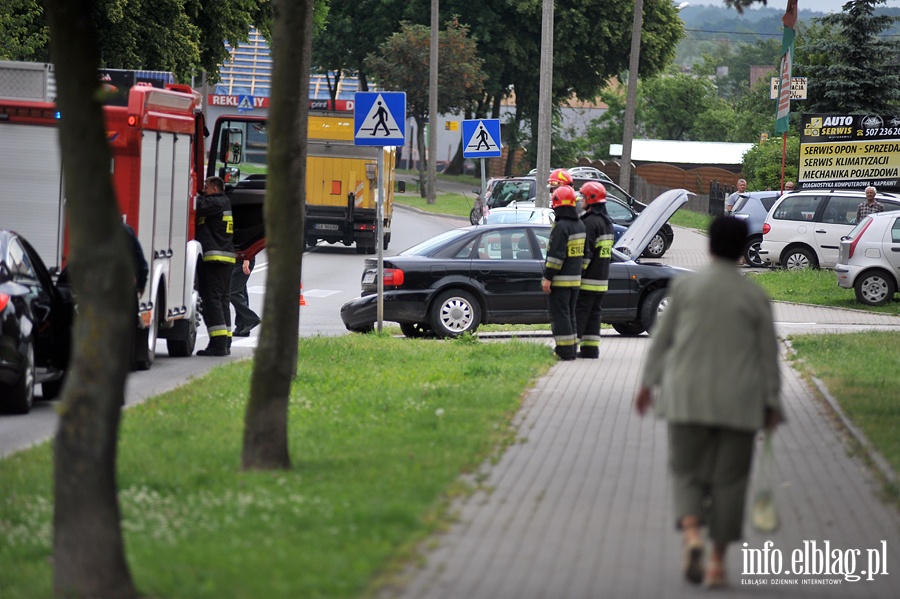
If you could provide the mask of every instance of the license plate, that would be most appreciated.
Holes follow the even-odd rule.
[[[330,230],[328,231],[335,230],[333,231],[339,230],[339,226],[337,224],[321,223],[316,223],[313,227],[317,230]]]
[[[362,280],[363,284],[371,284],[375,282],[376,276],[376,271],[368,271],[365,272]]]

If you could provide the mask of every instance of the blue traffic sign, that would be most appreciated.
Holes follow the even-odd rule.
[[[354,145],[379,146],[392,146],[403,145],[405,140],[406,104],[406,92],[355,92],[354,121]]]
[[[500,143],[500,119],[475,119],[473,120],[464,120],[462,124],[463,156],[467,158],[483,158],[500,157],[502,153]]]

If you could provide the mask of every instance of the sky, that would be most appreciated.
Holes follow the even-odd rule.
[[[848,0],[798,0],[798,6],[800,10],[804,9],[815,10],[823,12],[832,12],[839,11]],[[711,5],[725,7],[723,0],[691,0],[690,5]],[[771,8],[776,8],[783,10],[787,4],[787,0],[769,0],[767,6]],[[900,0],[888,0],[885,4],[878,5],[884,7],[900,7]],[[761,3],[756,6],[762,7]],[[675,3],[680,4],[680,1]]]

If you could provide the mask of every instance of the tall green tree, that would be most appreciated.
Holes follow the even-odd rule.
[[[383,89],[405,91],[407,116],[414,118],[417,125],[417,145],[420,156],[425,156],[425,126],[430,116],[428,108],[429,104],[428,82],[431,38],[430,28],[422,25],[403,23],[400,30],[382,44],[377,54],[370,54],[365,61],[366,67]],[[482,62],[477,53],[475,42],[468,34],[468,27],[451,20],[438,36],[438,113],[443,114],[452,113],[456,114],[463,110],[481,93],[484,74],[481,69]],[[420,161],[419,176],[422,181],[425,177],[424,162]]]
[[[262,329],[254,361],[250,395],[246,411],[242,463],[243,469],[285,469],[290,467],[287,435],[288,409],[291,382],[297,367],[297,332],[299,324],[298,302],[301,278],[305,226],[306,144],[308,128],[308,98],[313,22],[313,0],[275,0],[273,55],[274,65],[272,95],[270,101],[267,187],[264,213],[269,264]]]
[[[130,599],[137,595],[124,554],[116,480],[117,437],[131,350],[131,332],[134,325],[134,271],[112,184],[110,173],[111,155],[106,138],[98,72],[100,58],[92,13],[92,0],[45,0],[58,90],[59,131],[64,173],[69,239],[69,269],[78,300],[78,313],[73,334],[72,356],[59,410],[60,418],[54,445],[53,582],[56,597]]]
[[[676,72],[671,72],[665,75],[641,80],[642,121],[642,128],[649,137],[657,139],[681,140],[724,141],[734,119],[734,111],[726,101],[718,97],[715,85],[707,78]]]
[[[782,139],[778,137],[761,142],[757,142],[744,156],[742,169],[748,184],[748,189],[781,189],[781,181],[782,158],[784,146]],[[799,165],[799,136],[794,135],[787,138],[786,154],[784,167],[785,171],[785,180],[797,180]]]
[[[844,12],[830,14],[820,19],[823,25],[834,27],[836,35],[819,37],[808,41],[806,48],[810,62],[800,67],[809,76],[807,111],[820,113],[869,113],[882,114],[900,111],[900,72],[897,68],[900,57],[900,42],[882,38],[878,35],[890,27],[899,17],[873,14],[877,5],[884,4],[887,0],[853,0],[844,5]]]
[[[38,0],[5,0],[0,6],[0,60],[13,60],[45,62],[49,60],[49,32],[45,21],[43,8]]]

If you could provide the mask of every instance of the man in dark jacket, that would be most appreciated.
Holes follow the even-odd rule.
[[[601,319],[601,301],[608,288],[608,283],[611,255],[614,238],[613,222],[606,212],[606,189],[602,184],[591,181],[582,186],[580,192],[584,198],[586,211],[581,218],[585,226],[585,247],[581,285],[576,306],[577,336],[580,347],[579,357],[590,359],[599,359],[599,350]]]
[[[555,353],[563,360],[574,360],[576,356],[576,323],[575,310],[580,286],[585,237],[585,228],[578,216],[576,208],[576,195],[573,187],[561,186],[553,192],[551,204],[555,212],[555,223],[551,230],[542,280],[542,290],[549,295],[549,309],[552,333],[556,344]]]
[[[208,347],[196,353],[202,356],[224,356],[229,354],[231,337],[230,288],[232,270],[236,261],[233,240],[233,221],[230,200],[224,193],[224,183],[220,177],[210,177],[205,181],[202,193],[198,197],[196,216],[196,238],[203,248],[203,257],[199,274],[199,290],[202,301],[202,315],[210,338]]]

